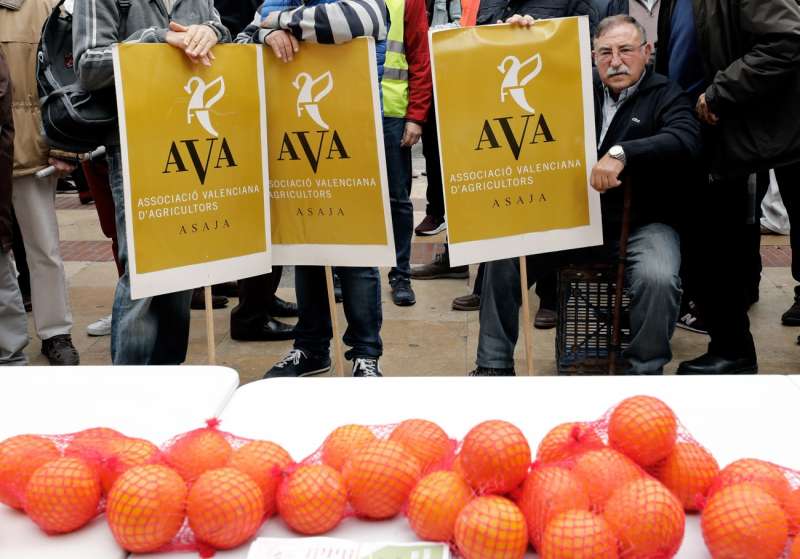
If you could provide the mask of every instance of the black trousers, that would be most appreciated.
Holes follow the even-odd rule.
[[[790,241],[793,255],[791,268],[793,279],[800,284],[800,215],[797,214],[800,210],[800,162],[792,165],[774,169],[780,193],[790,221]],[[795,294],[800,296],[800,286],[795,286]],[[794,258],[795,254],[799,258]]]
[[[239,302],[233,309],[231,313],[231,325],[237,323],[245,327],[259,327],[270,318],[269,309],[273,302],[276,291],[280,283],[282,274],[282,266],[273,266],[271,273],[248,278],[238,281],[239,295]]]
[[[442,175],[441,170],[435,108],[431,106],[427,121],[423,128],[422,141],[423,153],[426,164],[427,186],[426,196],[427,200],[426,214],[434,217],[443,218],[445,213]]]

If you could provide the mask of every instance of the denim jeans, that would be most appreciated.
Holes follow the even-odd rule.
[[[116,227],[118,238],[118,257],[124,271],[117,284],[112,314],[111,351],[113,365],[162,365],[179,364],[185,361],[189,335],[191,290],[135,300],[131,300],[124,202],[124,192],[120,148],[116,146],[109,146],[107,153],[112,194],[115,209]]]
[[[676,231],[668,225],[656,223],[636,228],[629,237],[626,270],[626,280],[630,294],[631,345],[623,354],[632,366],[632,372],[638,374],[659,373],[672,358],[670,342],[677,321],[682,293],[679,274],[680,266],[680,240]],[[514,351],[519,331],[519,310],[521,303],[519,259],[515,258],[487,263],[481,299],[479,343],[477,357],[477,366],[491,368],[514,368]],[[568,264],[578,264],[610,257],[608,249],[600,248],[527,256],[528,279],[531,284],[543,273]],[[610,252],[617,253],[615,247]]]
[[[389,187],[390,202],[397,264],[389,273],[389,281],[410,280],[410,261],[411,243],[413,228],[413,208],[410,198],[412,174],[411,148],[400,146],[405,128],[405,118],[383,117],[385,154]]]
[[[379,358],[382,353],[382,342],[380,336],[382,317],[380,278],[378,268],[356,267],[337,267],[336,271],[342,283],[343,306],[348,325],[343,338],[345,344],[352,348],[344,355],[348,359],[363,357]],[[317,266],[295,266],[295,285],[299,317],[295,330],[295,340],[294,347],[308,353],[321,356],[328,355],[332,331],[324,268]]]

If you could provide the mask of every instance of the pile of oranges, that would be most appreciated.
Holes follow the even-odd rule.
[[[63,437],[21,435],[0,442],[0,503],[24,511],[45,533],[58,534],[79,529],[105,510],[106,519],[117,542],[131,553],[145,553],[186,547],[187,540],[198,548],[231,549],[250,540],[270,516],[277,513],[288,528],[301,535],[322,535],[334,529],[348,516],[375,521],[405,515],[412,531],[422,540],[449,543],[464,559],[521,559],[531,545],[542,559],[637,559],[674,557],[683,541],[686,512],[702,511],[702,533],[712,558],[800,559],[800,475],[756,459],[739,460],[721,470],[713,456],[683,431],[674,412],[663,402],[647,395],[624,399],[599,421],[563,423],[546,434],[534,452],[520,428],[503,420],[489,420],[474,426],[458,444],[438,424],[422,419],[410,419],[393,426],[342,425],[330,432],[317,452],[298,464],[281,445],[268,441],[240,439],[218,430],[216,424],[178,436],[161,449],[146,440],[129,438],[111,429],[98,428]]]

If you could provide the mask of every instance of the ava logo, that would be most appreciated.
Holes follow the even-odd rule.
[[[541,112],[536,119],[536,111],[527,99],[525,87],[542,72],[543,62],[540,54],[536,54],[521,62],[516,56],[506,56],[496,69],[504,76],[500,89],[500,100],[504,105],[509,98],[524,112],[518,116],[499,116],[484,120],[475,151],[481,151],[485,149],[501,149],[508,146],[516,160],[519,160],[523,146],[556,141],[544,116]]]
[[[206,84],[201,78],[193,76],[182,89],[190,96],[187,108],[187,124],[197,122],[210,137],[204,140],[196,139],[184,139],[172,142],[164,169],[162,174],[189,172],[184,159],[187,155],[201,184],[204,184],[213,158],[215,169],[237,167],[226,137],[221,138],[211,121],[211,108],[225,96],[225,79],[221,76]]]
[[[294,161],[306,159],[315,174],[318,170],[321,160],[350,159],[338,130],[331,130],[327,123],[322,117],[320,109],[320,102],[330,94],[334,86],[334,81],[332,72],[328,71],[316,78],[305,72],[298,74],[292,84],[298,91],[296,106],[297,118],[302,119],[304,112],[320,129],[285,132],[282,141],[278,160],[282,161],[286,159]]]
[[[541,72],[542,68],[541,54],[537,54],[522,62],[515,56],[507,56],[497,68],[505,76],[501,86],[501,91],[500,96],[501,102],[505,102],[509,95],[516,103],[521,108],[529,114],[535,114],[535,110],[528,102],[525,93],[525,86]],[[533,69],[523,77],[520,77],[520,73],[528,68],[532,63],[536,63]]]
[[[225,85],[223,77],[221,76],[207,84],[201,79],[197,77],[192,77],[184,88],[187,94],[191,95],[187,111],[187,121],[190,125],[195,118],[207,132],[214,137],[220,136],[213,127],[210,120],[210,114],[209,109],[219,101],[225,95]],[[211,97],[206,96],[208,92],[213,90],[216,85],[217,93]]]
[[[329,129],[328,125],[321,117],[318,103],[328,95],[333,90],[333,78],[331,72],[329,71],[315,79],[309,74],[304,72],[299,74],[292,84],[299,91],[297,99],[297,116],[301,117],[304,110],[309,117],[318,125],[325,130]],[[325,80],[325,86],[319,86],[324,80]]]

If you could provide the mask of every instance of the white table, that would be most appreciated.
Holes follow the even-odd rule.
[[[238,386],[238,374],[229,368],[185,366],[181,367],[33,367],[5,368],[0,375],[0,440],[19,434],[63,434],[98,426],[112,427],[129,436],[145,438],[159,444],[184,431],[203,426],[204,420],[219,414]],[[45,536],[25,515],[0,505],[0,559],[120,559],[128,556],[115,542],[103,516],[88,525],[75,533],[54,537]]]
[[[698,377],[668,377],[601,377],[597,378],[523,377],[514,378],[420,377],[372,379],[334,378],[278,379],[256,382],[239,388],[222,415],[222,428],[242,436],[272,440],[284,446],[296,461],[313,452],[332,429],[344,423],[386,424],[417,416],[437,422],[451,437],[462,438],[472,426],[484,420],[497,418],[511,421],[522,429],[534,450],[547,431],[561,422],[596,419],[621,399],[638,394],[655,395],[669,404],[692,434],[713,453],[722,466],[742,457],[756,457],[800,468],[800,445],[786,444],[792,428],[800,423],[800,387],[784,376]],[[368,523],[349,518],[328,536],[345,538],[398,541],[415,539],[404,518],[389,521]],[[698,515],[688,516],[685,541],[678,557],[682,559],[709,558],[701,537]],[[272,519],[261,528],[260,535],[286,538],[290,533],[280,519]],[[245,559],[248,545],[233,551],[217,553],[220,559]],[[191,554],[146,556],[151,559],[190,559]]]
[[[789,375],[788,377],[793,383],[797,385],[800,390],[800,375]]]

